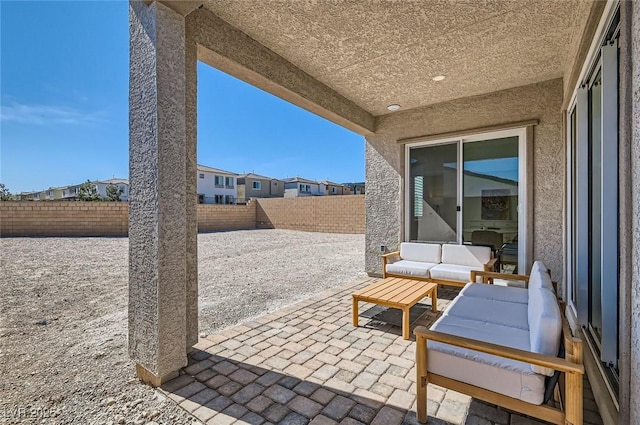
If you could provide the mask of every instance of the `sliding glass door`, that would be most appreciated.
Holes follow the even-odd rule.
[[[411,222],[410,227],[410,240],[415,241],[447,243],[458,243],[458,211],[458,142],[428,146],[411,150],[410,165],[409,169]]]
[[[409,207],[406,232],[410,241],[471,244],[488,246],[497,251],[503,249],[503,265],[510,271],[515,272],[518,266],[524,266],[525,257],[525,245],[520,234],[525,224],[521,216],[524,190],[521,180],[524,175],[521,163],[524,159],[524,130],[511,130],[453,140],[435,141],[407,146],[407,174],[408,188],[406,200]]]
[[[576,91],[575,99],[568,112],[569,181],[567,198],[569,202],[568,233],[569,262],[568,277],[570,304],[576,313],[579,323],[587,332],[589,345],[600,360],[605,369],[611,372],[607,375],[616,388],[618,356],[618,299],[619,295],[618,268],[619,253],[618,247],[618,66],[617,19],[614,19],[590,72]]]

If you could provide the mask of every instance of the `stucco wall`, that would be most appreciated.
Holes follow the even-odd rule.
[[[554,279],[561,279],[563,272],[563,204],[565,180],[565,157],[562,133],[562,121],[561,108],[563,96],[563,84],[561,79],[550,81],[424,107],[385,115],[377,118],[376,134],[367,136],[366,159],[367,190],[366,197],[367,226],[366,233],[366,271],[370,273],[381,273],[379,254],[380,244],[386,245],[391,249],[396,248],[403,237],[403,201],[404,147],[397,143],[398,139],[453,132],[535,119],[539,120],[539,125],[535,126],[532,149],[533,155],[533,177],[529,184],[533,185],[533,258],[542,260],[551,267]]]

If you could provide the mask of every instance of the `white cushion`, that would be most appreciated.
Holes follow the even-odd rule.
[[[472,270],[481,271],[484,269],[481,267],[472,267],[468,266],[451,264],[446,264],[442,263],[437,265],[430,270],[431,278],[434,279],[439,279],[456,281],[469,282],[470,278],[470,274]]]
[[[386,267],[386,272],[388,273],[412,276],[429,277],[429,270],[437,264],[421,262],[401,260],[396,262],[387,264]]]
[[[554,288],[552,283],[551,278],[548,272],[542,270],[538,270],[533,274],[529,276],[529,282],[528,286],[529,290],[534,290],[542,288],[546,289],[550,291],[555,294]]]
[[[489,247],[465,245],[444,244],[442,247],[442,263],[451,264],[462,265],[474,267],[483,267],[491,258],[491,250]]]
[[[548,272],[548,270],[547,268],[542,261],[538,260],[534,262],[531,269],[530,275],[532,275],[537,272],[540,271]]]
[[[543,376],[533,372],[529,364],[436,342],[429,341],[427,366],[430,372],[486,389],[534,404],[541,404],[544,397],[545,381]],[[452,316],[443,316],[430,328],[441,332],[529,351],[529,333],[525,330],[487,323],[481,323]]]
[[[439,244],[416,243],[408,242],[404,242],[400,244],[400,258],[404,260],[433,263],[441,263],[441,245]]]
[[[528,317],[530,332],[530,341],[531,351],[541,354],[553,356],[557,356],[559,350],[562,327],[562,320],[560,310],[555,295],[551,292],[541,288],[529,290]],[[551,377],[555,371],[552,369],[531,365],[532,370],[537,373],[544,374]]]
[[[518,303],[494,300],[490,299],[465,296],[457,296],[449,305],[443,314],[475,321],[479,324],[489,323],[521,329],[526,331],[529,329],[528,314],[528,308],[527,304]]]
[[[461,290],[460,295],[485,299],[510,302],[524,304],[528,304],[528,291],[525,289],[510,287],[470,282]]]

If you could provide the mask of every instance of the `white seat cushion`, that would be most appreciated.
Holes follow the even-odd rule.
[[[557,356],[559,348],[562,329],[562,320],[560,310],[555,296],[552,292],[542,288],[529,290],[528,318],[530,330],[530,344],[532,352],[553,356]],[[552,369],[531,365],[532,370],[537,373],[544,374],[551,377],[555,371]]]
[[[396,262],[392,263],[386,265],[386,272],[389,273],[410,276],[430,277],[429,271],[433,267],[437,265],[432,263],[411,261],[405,260],[401,260]]]
[[[465,245],[444,244],[442,247],[442,263],[478,267],[482,268],[491,258],[491,250],[489,247]]]
[[[431,263],[441,263],[441,245],[437,244],[404,242],[400,244],[400,258],[404,260]]]
[[[428,341],[428,371],[433,373],[493,391],[498,393],[534,404],[541,404],[544,397],[545,381],[544,376],[533,372],[529,364],[436,342]],[[529,351],[529,332],[519,329],[487,323],[482,323],[453,316],[443,316],[430,328],[441,332]]]
[[[431,278],[435,279],[439,279],[456,281],[469,282],[470,278],[470,274],[472,270],[481,271],[484,269],[481,267],[472,267],[468,266],[451,264],[446,264],[442,263],[437,265],[430,270]]]
[[[449,315],[475,321],[479,324],[485,323],[489,323],[516,328],[528,331],[529,327],[529,313],[527,304],[518,303],[466,296],[457,296],[449,305],[442,315]]]
[[[528,304],[528,292],[526,289],[509,287],[478,283],[472,283],[470,282],[461,290],[460,295],[485,299],[518,303],[523,304]]]

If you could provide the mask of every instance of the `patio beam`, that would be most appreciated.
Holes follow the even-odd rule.
[[[205,8],[199,8],[187,17],[187,25],[197,29],[198,59],[209,65],[238,78],[322,117],[362,135],[372,134],[375,130],[375,117],[371,114],[333,89],[319,81],[279,55],[267,48]]]
[[[195,272],[197,265],[196,239],[195,154],[195,44],[187,42],[184,16],[159,2],[129,1],[130,32],[130,171],[129,258],[129,354],[136,362],[138,376],[152,385],[159,385],[177,375],[179,369],[187,364],[187,350],[197,339],[197,283]]]

